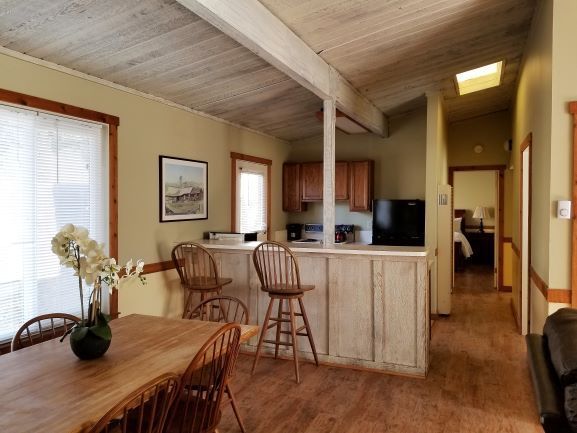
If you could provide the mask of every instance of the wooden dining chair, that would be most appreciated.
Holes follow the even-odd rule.
[[[298,356],[298,345],[297,336],[306,336],[311,346],[316,365],[319,366],[315,345],[303,301],[304,293],[313,289],[315,285],[301,285],[297,259],[287,246],[275,241],[266,241],[257,246],[253,252],[253,260],[261,285],[261,290],[268,293],[270,300],[261,331],[253,364],[252,373],[256,369],[263,343],[269,343],[275,345],[275,358],[278,358],[279,345],[292,347],[296,381],[300,383]],[[265,340],[265,335],[270,328],[276,328],[276,336],[274,340]],[[278,301],[278,317],[271,317],[271,313],[275,299]],[[302,317],[304,324],[297,328],[296,317]],[[281,335],[290,335],[290,341],[282,341]],[[293,302],[297,301],[301,312],[297,312]],[[288,324],[289,330],[283,330],[283,323]],[[285,311],[283,306],[286,301],[289,311]],[[269,321],[275,322],[269,325]]]
[[[52,339],[60,337],[66,333],[74,326],[80,322],[79,318],[73,315],[65,313],[51,313],[34,317],[23,324],[18,330],[14,336],[11,343],[11,350],[14,351]]]
[[[184,242],[175,246],[172,251],[172,259],[180,278],[182,288],[186,291],[184,309],[182,317],[185,318],[188,314],[192,307],[193,294],[199,293],[201,303],[210,294],[220,294],[223,286],[232,282],[232,278],[220,278],[215,259],[211,252],[198,243],[190,242]]]
[[[190,363],[182,378],[178,398],[172,409],[167,431],[169,433],[214,433],[220,421],[221,415],[220,407],[228,376],[239,351],[241,330],[240,324],[226,324],[210,337]]]
[[[237,298],[229,296],[215,296],[207,299],[200,303],[187,315],[186,319],[192,319],[216,322],[249,324],[249,312],[247,307],[242,301]],[[236,362],[236,357],[232,362],[230,373],[225,386],[225,393],[228,401],[222,404],[230,403],[240,428],[243,433],[247,432],[246,431],[230,384]]]
[[[102,417],[88,433],[163,433],[168,413],[174,402],[180,387],[180,380],[178,375],[171,373],[167,373],[149,382],[128,395],[119,402]]]

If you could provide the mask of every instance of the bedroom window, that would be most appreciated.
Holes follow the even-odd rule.
[[[58,259],[51,251],[51,238],[67,222],[87,227],[92,237],[110,247],[109,236],[109,125],[6,105],[0,105],[0,200],[4,207],[0,215],[0,226],[4,228],[0,241],[0,341],[8,340],[25,321],[39,314],[62,312],[80,315],[80,306],[77,287],[78,282],[71,269],[60,266]],[[1,91],[0,98],[10,92]],[[116,245],[110,250],[116,255]]]
[[[265,159],[232,153],[233,177],[232,200],[233,204],[232,223],[232,231],[245,233],[250,232],[258,232],[260,239],[266,239],[270,219],[270,173],[271,161]]]

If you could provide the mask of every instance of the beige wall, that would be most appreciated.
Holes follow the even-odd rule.
[[[482,219],[484,226],[495,226],[496,196],[496,174],[499,172],[491,171],[463,171],[454,173],[454,185],[453,193],[455,209],[464,209],[467,211],[465,220],[467,225],[479,226],[479,220],[473,218],[474,209],[478,206],[482,206],[488,208],[490,212],[490,217]]]
[[[404,199],[425,199],[425,167],[426,111],[422,109],[407,115],[390,119],[389,137],[382,138],[372,134],[364,134],[350,135],[337,131],[336,142],[336,160],[354,160],[371,159],[375,161],[374,185],[375,189],[375,198]],[[290,160],[295,162],[322,161],[323,153],[322,136],[291,142]],[[371,230],[372,216],[371,212],[349,212],[347,203],[336,201],[335,220],[337,224],[354,224],[365,230]],[[309,203],[306,212],[288,214],[289,221],[297,223],[322,223],[322,203]]]
[[[533,137],[533,179],[540,181],[533,182],[532,233],[532,243],[531,260],[539,275],[546,281],[548,280],[549,250],[548,234],[549,228],[549,195],[551,128],[552,74],[552,49],[553,1],[544,1],[539,6],[533,21],[532,28],[526,48],[525,58],[521,68],[515,100],[513,119],[513,162],[515,182],[518,186],[520,171],[520,145],[530,132]],[[520,273],[515,271],[513,282],[513,293],[512,300],[518,323],[520,323],[521,298]],[[543,322],[545,314],[538,296],[534,298],[530,310],[537,315],[532,321],[537,324]],[[515,217],[512,222],[512,232],[513,242],[520,247],[519,230],[519,220]],[[519,188],[514,187],[513,213],[519,214]]]
[[[577,2],[566,0],[547,0],[540,3],[538,12],[535,16],[524,62],[522,66],[515,103],[514,126],[515,162],[516,176],[518,176],[519,154],[519,145],[528,134],[532,132],[532,165],[533,175],[531,249],[531,265],[550,288],[570,289],[570,239],[571,221],[557,219],[555,215],[556,200],[571,198],[571,159],[572,151],[571,118],[567,111],[568,101],[577,100],[577,88],[574,83],[577,72],[577,59],[574,55],[574,18],[577,14]],[[539,332],[546,316],[557,309],[562,304],[547,304],[543,297],[533,296],[531,310],[533,314],[531,330]],[[514,279],[514,306],[518,312],[519,281]],[[518,222],[514,218],[512,234],[518,245]],[[514,203],[517,211],[519,203],[517,188]]]
[[[230,230],[230,152],[234,151],[273,159],[272,174],[272,229],[284,229],[286,217],[281,208],[281,168],[289,153],[288,143],[258,134],[103,85],[0,54],[0,88],[11,90],[107,113],[120,117],[118,158],[119,164],[119,259],[142,258],[148,263],[170,259],[170,251],[175,241],[200,238],[206,230]],[[201,221],[158,223],[158,158],[159,154],[207,161],[209,177],[209,219]],[[150,282],[137,296],[141,305],[135,311],[126,300],[131,297],[120,292],[120,311],[162,312],[174,310],[170,279],[161,274],[150,275]]]
[[[554,2],[553,17],[553,60],[551,134],[550,170],[551,174],[550,191],[550,204],[547,209],[550,220],[549,233],[549,271],[548,282],[550,287],[557,288],[570,288],[571,250],[571,220],[560,219],[556,218],[556,201],[561,200],[571,200],[572,168],[572,118],[568,113],[568,102],[577,100],[577,60],[576,51],[575,20],[577,16],[577,1],[571,0],[558,0]]]
[[[451,123],[449,127],[448,160],[450,166],[491,165],[508,164],[510,153],[504,149],[504,142],[511,138],[511,116],[509,111],[501,111],[470,119]],[[476,145],[483,145],[483,150],[480,154],[473,151]]]

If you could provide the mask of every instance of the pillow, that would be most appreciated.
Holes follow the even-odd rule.
[[[572,432],[577,433],[577,384],[573,384],[565,387],[564,390],[565,397],[564,402],[565,415]]]
[[[577,383],[577,310],[570,308],[562,308],[547,318],[543,329],[543,333],[547,338],[548,346],[552,363],[562,385],[565,386]]]
[[[456,232],[461,232],[461,227],[462,217],[460,218],[454,218],[453,227],[453,231]]]

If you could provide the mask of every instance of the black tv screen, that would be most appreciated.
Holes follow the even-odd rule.
[[[381,200],[373,200],[373,244],[381,245],[412,246],[424,246],[425,219],[425,202],[422,200]]]

